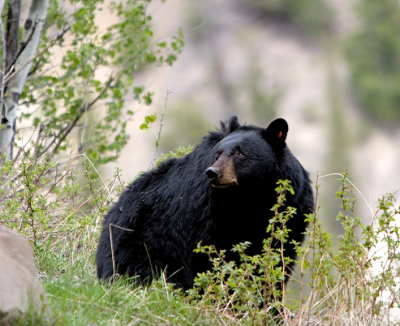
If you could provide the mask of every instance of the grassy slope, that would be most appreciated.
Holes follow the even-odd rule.
[[[95,276],[94,263],[94,253],[96,244],[94,241],[89,253],[71,252],[70,257],[59,257],[48,251],[44,251],[38,254],[38,264],[40,268],[46,275],[42,282],[48,294],[49,304],[53,314],[50,322],[57,325],[200,325],[215,325],[224,319],[223,325],[229,323],[229,319],[210,313],[205,313],[205,309],[189,303],[183,294],[173,289],[161,279],[155,282],[149,287],[134,286],[128,279],[121,279],[112,285],[99,282]],[[45,325],[50,321],[44,321]]]

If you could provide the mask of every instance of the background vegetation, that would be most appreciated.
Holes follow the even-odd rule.
[[[278,20],[285,20],[290,22],[295,25],[306,33],[315,34],[325,34],[332,28],[332,16],[333,12],[328,3],[323,0],[286,0],[282,1],[276,0],[269,1],[261,0],[251,0],[246,5],[259,13]]]
[[[398,87],[400,80],[400,41],[398,37],[400,30],[400,7],[397,1],[393,0],[385,0],[378,3],[371,1],[364,0],[359,2],[358,7],[358,13],[360,20],[360,26],[357,32],[350,39],[347,46],[347,53],[357,98],[360,102],[363,108],[369,116],[386,124],[395,124],[399,122],[400,116],[400,111],[397,109],[400,102],[400,88]]]

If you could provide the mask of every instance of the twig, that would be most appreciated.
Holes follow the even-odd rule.
[[[81,107],[78,114],[69,124],[59,131],[57,135],[54,135],[53,139],[48,146],[39,153],[38,157],[40,157],[44,154],[49,150],[51,146],[56,145],[52,151],[52,156],[54,156],[57,150],[66,138],[76,125],[84,113],[90,110],[90,109],[103,95],[108,89],[112,87],[112,83],[116,76],[110,76],[105,86],[99,94],[89,103],[87,103]]]
[[[45,50],[48,50],[50,47],[55,45],[58,41],[62,39],[67,32],[71,29],[71,25],[66,25],[68,26],[64,26],[61,32],[57,34],[55,38],[51,41],[49,45]],[[37,70],[39,67],[40,63],[42,60],[42,56],[37,56],[38,60],[36,62],[34,67],[30,69],[30,71],[28,74],[28,76],[30,76],[34,74]],[[43,51],[40,53],[44,53]]]
[[[320,176],[318,177],[321,179],[328,177],[335,176],[340,176],[340,177],[345,179],[348,183],[349,182],[352,187],[358,192],[360,196],[367,206],[371,214],[371,217],[374,217],[375,214],[374,213],[370,203],[368,201],[362,193],[355,185],[353,182],[342,174],[340,173],[331,173],[326,175]]]
[[[65,35],[62,32],[61,34],[60,33],[54,41],[53,39],[53,43],[49,44],[46,48],[43,49],[19,67],[19,69],[14,71],[6,77],[5,82],[6,83],[8,82],[14,77],[29,64],[31,64],[35,59],[39,58],[47,51],[52,47],[59,38],[60,35]],[[65,29],[65,33],[71,28],[69,27],[66,31]]]
[[[117,275],[117,271],[115,257],[113,240],[112,231],[112,227],[115,227],[125,231],[132,232],[134,231],[131,229],[126,228],[110,223],[109,226],[109,233],[111,250],[112,260],[113,270],[112,281],[114,282],[116,279]]]
[[[105,181],[93,163],[87,156],[86,154],[82,153],[72,157],[72,159],[79,157],[84,157],[89,163],[98,175],[102,182],[104,187],[108,193],[108,199],[111,195],[111,191],[107,188],[107,185]]]
[[[83,125],[81,129],[82,130],[81,134],[80,143],[78,148],[79,153],[80,153],[84,152],[85,146],[85,135],[88,124],[88,110],[85,110],[84,115],[84,121]]]
[[[164,101],[161,117],[159,118],[160,122],[158,133],[155,144],[154,156],[152,164],[153,168],[154,167],[157,157],[157,153],[159,146],[161,135],[162,130],[164,123],[165,114],[166,110],[168,97],[171,92],[172,94],[172,91],[168,89],[167,90],[166,95]]]

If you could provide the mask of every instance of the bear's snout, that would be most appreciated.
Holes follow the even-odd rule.
[[[232,158],[225,155],[222,155],[213,165],[207,168],[205,172],[209,182],[211,183],[212,187],[217,188],[225,188],[233,186],[238,186],[238,182],[237,177],[235,171],[233,160]]]
[[[220,170],[214,167],[209,167],[206,171],[206,175],[209,181],[212,182],[216,180],[221,177],[221,173]]]

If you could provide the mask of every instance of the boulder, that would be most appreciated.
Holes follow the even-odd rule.
[[[0,316],[11,316],[21,313],[25,313],[30,309],[34,309],[40,315],[46,310],[47,300],[45,291],[41,283],[39,282],[31,248],[27,239],[21,235],[11,230],[4,226],[0,226]]]

